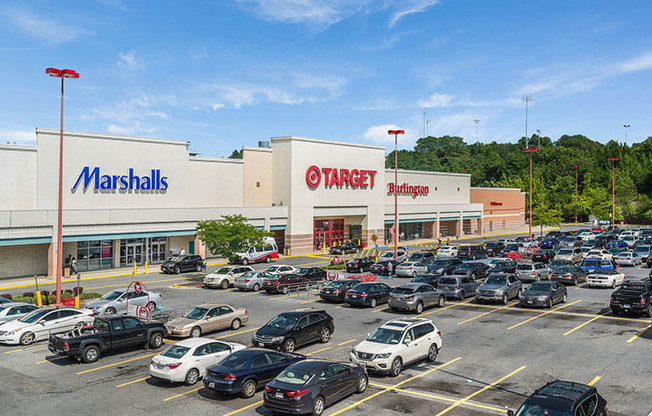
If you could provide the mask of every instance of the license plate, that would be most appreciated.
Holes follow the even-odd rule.
[[[259,343],[259,347],[263,347],[266,345],[263,343]]]
[[[275,395],[276,398],[278,398],[282,399],[284,396],[285,395],[281,392],[276,392]]]
[[[164,368],[164,365],[163,365],[156,363],[155,366],[158,370],[159,368],[159,370]]]
[[[491,299],[487,296],[482,296],[481,298],[484,300],[489,300]]]
[[[632,306],[628,304],[624,304],[623,307],[624,308],[630,309],[629,308]]]
[[[356,295],[351,295],[351,298],[355,299],[359,297]]]
[[[532,304],[534,302],[530,300],[527,301],[528,304]]]

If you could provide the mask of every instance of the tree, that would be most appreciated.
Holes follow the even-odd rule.
[[[214,221],[199,221],[196,228],[198,236],[212,253],[228,258],[232,263],[235,259],[235,253],[246,251],[249,247],[262,245],[264,237],[272,235],[272,233],[257,229],[252,225],[247,222],[246,218],[240,215],[224,215],[222,220]]]
[[[541,235],[543,235],[543,225],[552,226],[556,226],[560,224],[563,219],[561,216],[561,210],[550,208],[547,203],[543,203],[533,208],[533,218],[532,225],[534,226],[541,225]]]
[[[243,157],[242,150],[234,149],[229,157],[229,159],[242,159]]]

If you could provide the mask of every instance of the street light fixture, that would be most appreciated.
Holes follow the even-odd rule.
[[[532,158],[532,154],[538,150],[537,148],[527,148],[523,151],[529,152],[530,172],[530,181],[529,186],[530,184],[529,197],[529,238],[533,238],[532,229],[532,169],[533,165]]]
[[[612,231],[615,230],[615,162],[619,160],[619,158],[608,158],[609,161],[612,161]]]
[[[575,191],[575,223],[579,222],[578,221],[577,209],[578,203],[578,169],[581,168],[581,165],[573,165],[576,171]]]
[[[479,140],[478,137],[480,136],[478,135],[479,123],[482,121],[479,119],[474,119],[473,121],[476,125],[476,142],[480,141]]]
[[[624,124],[623,126],[625,129],[625,142],[627,142],[628,134],[628,128],[631,126],[628,124]]]
[[[61,285],[62,263],[62,204],[63,182],[63,114],[64,92],[64,78],[79,78],[79,73],[70,69],[65,69],[47,68],[44,73],[56,78],[61,78],[61,101],[60,130],[59,163],[58,206],[57,241],[55,256],[56,256],[56,306],[61,306]]]
[[[526,148],[529,148],[528,127],[528,110],[529,102],[533,101],[531,96],[524,96],[526,97],[522,97],[522,101],[525,102],[526,106],[525,123],[525,130]]]
[[[397,165],[397,136],[400,134],[405,134],[404,130],[388,130],[388,134],[393,134],[395,137],[395,175],[394,190],[395,208],[395,212],[394,235],[395,255],[394,259],[396,262],[398,257],[397,253],[399,228],[398,219],[398,202],[397,195],[398,197],[398,192]]]

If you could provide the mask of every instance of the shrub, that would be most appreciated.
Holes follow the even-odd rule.
[[[62,292],[65,294],[71,294],[74,292],[70,289],[66,289]]]
[[[13,298],[13,301],[18,302],[25,302],[34,303],[34,298],[32,297],[28,297],[20,295],[18,295]]]
[[[339,263],[341,264],[334,265],[330,265],[327,267],[322,267],[322,269],[327,270],[325,269],[332,270],[344,270],[345,268],[345,264],[343,263]]]
[[[32,298],[34,297],[34,293],[32,292],[26,292],[21,296],[26,297],[32,297]]]
[[[7,298],[5,299],[11,300],[13,299],[12,295],[8,294],[0,294],[0,297]]]
[[[72,291],[72,293],[75,297],[76,296],[83,294],[83,287],[74,287]],[[78,291],[79,289],[79,293],[77,293]]]
[[[70,292],[64,291],[61,296],[61,299],[65,299],[68,298],[73,297],[72,292]]]
[[[99,298],[103,295],[97,292],[85,292],[87,293],[82,293],[81,298],[83,300],[94,299]]]

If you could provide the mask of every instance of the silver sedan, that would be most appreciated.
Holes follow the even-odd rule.
[[[426,265],[416,262],[406,262],[401,264],[396,267],[396,273],[395,273],[397,277],[415,277],[418,275],[427,273],[428,270]]]
[[[0,323],[11,321],[19,318],[39,308],[37,306],[30,303],[22,302],[9,302],[0,304]]]
[[[421,314],[424,308],[435,305],[443,307],[445,303],[445,295],[443,291],[428,284],[420,283],[408,283],[397,287],[390,292],[388,303],[389,307],[393,310],[407,310],[416,312],[417,314]]]
[[[264,279],[271,279],[275,277],[274,275],[265,271],[251,271],[253,272],[248,272],[235,278],[234,288],[235,287],[242,291],[249,290],[258,291],[262,287]]]
[[[127,291],[123,289],[117,289],[106,294],[100,298],[87,303],[86,307],[93,310],[96,315],[109,315],[119,313],[127,313]],[[162,299],[160,293],[149,291],[149,294],[144,290],[137,294],[133,288],[128,294],[128,299],[129,307],[136,306],[146,306],[153,311],[158,306],[162,306]]]

